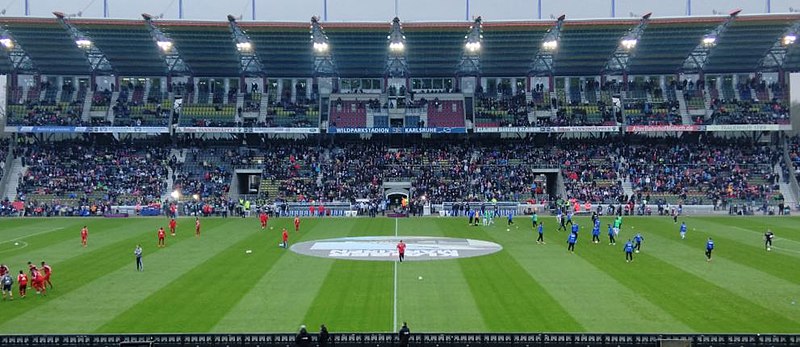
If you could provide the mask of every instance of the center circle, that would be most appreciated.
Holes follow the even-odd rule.
[[[315,240],[293,244],[290,248],[295,253],[311,256],[334,259],[362,260],[373,261],[398,261],[398,254],[397,245],[401,240],[406,244],[405,261],[419,261],[457,259],[487,255],[502,250],[502,246],[496,243],[482,240],[459,238],[416,236],[370,236],[366,237],[351,237]]]

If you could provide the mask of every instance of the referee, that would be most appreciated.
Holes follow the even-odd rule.
[[[143,271],[142,254],[142,250],[141,245],[137,245],[134,252],[136,259],[136,265],[137,271]]]

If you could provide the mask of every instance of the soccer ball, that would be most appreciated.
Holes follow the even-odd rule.
[[[251,254],[252,252],[252,250],[246,250],[245,253],[247,254]]]
[[[14,246],[18,246],[19,244],[20,243],[16,242],[15,241]]]
[[[421,276],[419,276],[418,279],[421,280],[424,278]]]
[[[636,250],[635,253],[637,253],[637,254],[641,252],[638,250]]]
[[[771,248],[769,247],[768,246],[767,251],[771,251]]]
[[[270,230],[273,230],[274,228],[275,227],[270,227]]]
[[[510,231],[510,228],[507,228],[507,231]]]

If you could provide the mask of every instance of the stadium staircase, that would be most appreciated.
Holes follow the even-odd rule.
[[[258,122],[265,122],[266,120],[267,111],[269,104],[269,98],[267,94],[266,93],[262,95],[260,102],[260,106],[258,116]]]
[[[237,124],[242,124],[243,120],[238,111],[239,110],[243,109],[244,105],[244,94],[242,93],[237,93],[236,102],[236,109],[235,120]]]
[[[81,117],[84,122],[88,122],[90,118],[92,101],[93,97],[93,92],[87,92],[84,97],[83,107],[82,110]]]
[[[6,174],[4,175],[3,180],[6,183],[3,186],[5,190],[3,195],[10,201],[14,201],[16,197],[17,191],[19,184],[20,177],[22,177],[27,169],[23,166],[20,158],[7,161],[6,170],[5,169]]]
[[[625,195],[628,196],[628,197],[633,196],[634,193],[631,182],[630,182],[629,178],[626,177],[622,182],[622,187]]]

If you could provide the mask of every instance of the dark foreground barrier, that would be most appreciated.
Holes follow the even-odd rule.
[[[413,333],[408,346],[441,347],[479,347],[486,346],[555,347],[559,346],[586,347],[600,346],[633,347],[744,347],[748,346],[779,347],[800,346],[800,335],[718,334],[695,335],[687,334],[573,334],[564,333],[510,334],[449,333],[445,334],[427,333]],[[246,346],[285,347],[294,345],[294,334],[107,334],[105,335],[8,335],[0,336],[0,346],[137,346]],[[395,347],[399,345],[396,334],[384,333],[346,333],[342,334],[332,334],[327,346],[346,347]],[[313,335],[312,346],[318,346],[317,336]]]

